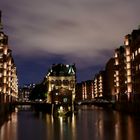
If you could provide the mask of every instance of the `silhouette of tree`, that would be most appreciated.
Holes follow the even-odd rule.
[[[33,101],[33,100],[40,99],[45,100],[47,97],[47,88],[46,84],[40,83],[42,84],[37,84],[33,90],[31,92],[29,99]]]

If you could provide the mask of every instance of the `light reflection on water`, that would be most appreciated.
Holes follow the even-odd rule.
[[[0,131],[0,140],[9,140],[14,139],[12,140],[17,140],[17,136],[16,138],[17,134],[17,124],[18,126],[17,118],[17,114],[15,111],[10,117],[9,115],[9,120],[8,121],[4,123],[5,124],[1,126]]]
[[[139,139],[140,135],[139,130],[140,132],[140,117],[138,116],[131,116],[122,114],[112,110],[108,109],[99,108],[94,106],[81,106],[78,110],[76,114],[74,114],[70,117],[54,117],[48,114],[42,113],[37,113],[30,110],[24,109],[26,110],[18,110],[18,111],[11,114],[11,116],[8,121],[3,124],[0,129],[0,140],[86,140],[84,139],[93,140],[135,140]]]

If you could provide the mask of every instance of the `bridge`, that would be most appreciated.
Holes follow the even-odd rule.
[[[114,101],[110,100],[110,101],[103,99],[94,99],[90,100],[82,100],[75,103],[78,105],[94,105],[104,107],[111,107],[116,103]]]
[[[16,106],[19,105],[29,105],[42,104],[46,104],[48,103],[41,102],[29,101],[18,101],[16,102],[12,102],[11,104]]]
[[[52,104],[43,102],[14,102],[12,103],[11,104],[12,108],[16,108],[14,107],[19,106],[29,105],[33,107],[34,110],[35,108],[35,111],[44,111],[50,113],[51,113],[52,109]]]

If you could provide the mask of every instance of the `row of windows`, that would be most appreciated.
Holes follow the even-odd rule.
[[[138,71],[140,70],[140,64],[138,64],[135,66],[135,70]]]
[[[133,52],[132,55],[132,60],[134,60],[137,55],[140,54],[140,48],[139,48]],[[128,56],[130,53],[130,50],[126,50],[126,54],[124,53],[125,58],[126,57],[126,62],[130,61],[131,57],[130,59],[130,56]],[[115,52],[115,58],[118,58],[119,57],[117,52]],[[117,62],[116,61],[117,64],[116,65],[119,63]],[[126,56],[126,55],[127,55],[127,56]]]
[[[140,48],[136,49],[138,50],[134,50],[136,51],[132,53],[132,60],[134,60],[137,55],[140,54]]]
[[[74,84],[75,83],[72,79],[71,81],[66,80],[60,81],[62,80],[55,80],[57,81],[52,80],[51,83],[52,84],[58,85],[58,86],[62,85],[62,84],[66,86],[70,84]]]

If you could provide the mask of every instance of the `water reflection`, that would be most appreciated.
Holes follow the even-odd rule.
[[[46,123],[46,139],[51,139],[49,140],[53,139],[62,140],[68,139],[66,140],[76,140],[76,132],[75,127],[76,129],[75,125],[76,121],[74,113],[72,117],[54,117],[48,114],[38,113],[34,115],[38,118],[41,116],[43,121]]]
[[[12,113],[9,117],[9,119],[4,123],[5,124],[1,126],[0,131],[0,140],[9,140],[14,139],[12,140],[17,140],[17,123],[18,125],[17,117],[17,113],[15,112],[16,113]]]
[[[138,116],[131,116],[119,113],[115,111],[108,109],[99,108],[94,106],[81,106],[78,110],[76,114],[74,114],[70,117],[54,117],[48,114],[43,113],[41,112],[37,113],[27,109],[26,107],[26,110],[19,110],[18,108],[17,112],[14,112],[9,119],[9,121],[5,122],[0,129],[0,140],[55,140],[86,140],[84,139],[93,140],[135,140],[139,139],[140,135],[139,133],[140,127],[140,117]]]

